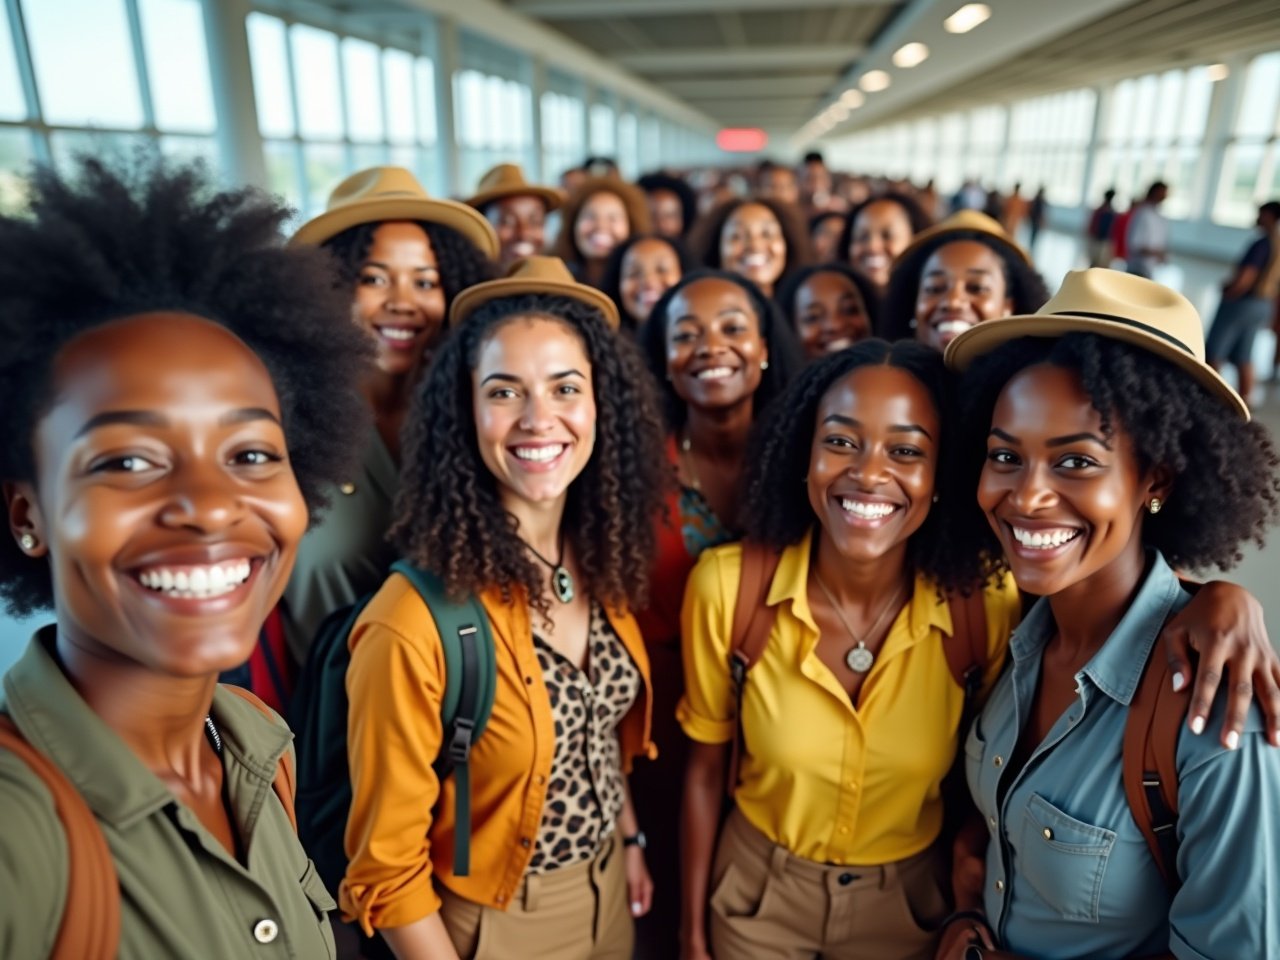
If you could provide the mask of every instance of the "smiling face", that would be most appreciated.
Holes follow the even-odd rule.
[[[913,228],[907,211],[899,204],[890,200],[880,200],[869,204],[860,211],[855,220],[848,255],[851,263],[882,289],[887,286],[894,259],[908,246],[913,236]]]
[[[785,239],[780,222],[769,208],[757,203],[746,203],[737,208],[726,221],[721,231],[720,244],[720,257],[723,268],[752,280],[768,295],[785,268],[787,252]]]
[[[517,260],[540,254],[545,244],[546,203],[536,195],[517,195],[499,199],[489,204],[485,209],[486,217],[495,229],[500,245],[499,263],[504,270]]]
[[[208,320],[181,313],[156,312],[101,325],[71,340],[57,355],[53,371],[54,400],[34,430],[37,485],[19,484],[8,490],[10,525],[33,532],[50,562],[60,637],[89,653],[173,676],[208,676],[246,661],[257,641],[259,629],[283,591],[309,518],[288,459],[274,383],[259,359],[232,333]]]
[[[1002,262],[998,254],[985,244],[974,240],[957,240],[938,248],[924,264],[916,304],[916,339],[941,350],[961,333],[980,322],[1011,315],[1014,310]]]
[[[671,299],[666,319],[667,370],[675,393],[691,406],[707,409],[724,409],[750,400],[760,385],[763,373],[761,365],[769,356],[754,305],[744,289],[732,281],[712,277],[693,281]]]
[[[810,235],[813,255],[816,262],[821,263],[828,263],[837,259],[837,246],[844,229],[844,219],[838,216],[830,216],[822,219],[812,231]]]
[[[678,195],[672,191],[664,189],[654,189],[647,194],[647,201],[654,230],[657,234],[672,239],[679,239],[682,235],[685,227],[683,206]]]
[[[630,235],[630,223],[628,214],[622,199],[616,194],[606,190],[596,192],[585,201],[573,226],[575,242],[583,257],[589,260],[600,260],[606,258],[613,249]]]
[[[1045,363],[1023,369],[1009,381],[996,402],[978,494],[979,502],[1001,543],[1019,587],[1033,594],[1049,596],[1088,580],[1103,585],[1116,581],[1120,572],[1142,571],[1141,527],[1144,508],[1153,496],[1165,498],[1169,489],[1159,470],[1141,471],[1129,434],[1117,423],[1112,437],[1104,435],[1100,414],[1094,409],[1075,372]]]
[[[544,317],[516,317],[500,325],[482,346],[472,375],[475,427],[481,460],[498,482],[502,503],[548,504],[565,498],[569,487],[586,466],[593,452],[596,416],[591,367],[582,338],[562,321]]]
[[[831,385],[818,406],[806,486],[810,504],[822,527],[822,533],[841,556],[858,561],[880,560],[894,554],[905,557],[906,541],[924,524],[932,504],[940,438],[940,417],[928,389],[910,373],[892,366],[861,366]]]
[[[623,307],[637,325],[643,325],[648,319],[653,307],[662,294],[681,279],[682,271],[680,261],[673,248],[661,240],[651,238],[639,241],[628,249],[621,262],[620,295]]]
[[[355,320],[375,338],[377,345],[377,365],[384,373],[394,376],[411,372],[437,341],[445,319],[446,305],[435,253],[423,228],[413,222],[385,222],[375,229],[367,256],[359,271],[353,306]]]
[[[796,292],[795,313],[797,330],[808,359],[814,359],[827,353],[837,352],[870,335],[870,325],[863,299],[857,287],[848,277],[834,271],[824,270],[810,276]]]

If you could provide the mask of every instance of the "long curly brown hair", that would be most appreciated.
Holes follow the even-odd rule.
[[[389,537],[407,559],[441,577],[449,593],[457,598],[498,585],[507,601],[521,591],[539,614],[546,616],[551,606],[543,592],[541,571],[517,533],[517,521],[500,503],[498,482],[480,459],[474,419],[472,375],[483,347],[501,326],[519,318],[548,318],[565,325],[583,341],[591,366],[597,414],[594,450],[584,470],[570,486],[561,529],[576,558],[588,595],[615,608],[639,609],[647,603],[648,579],[655,551],[655,526],[671,479],[663,450],[662,421],[652,382],[635,345],[609,328],[599,310],[566,295],[527,294],[497,299],[479,308],[448,336],[417,392],[404,430],[401,480]]]
[[[588,200],[597,193],[608,192],[618,196],[627,212],[630,230],[629,236],[650,232],[651,226],[649,212],[644,193],[640,189],[616,176],[594,177],[586,181],[569,196],[560,211],[561,227],[551,253],[559,257],[572,268],[581,266],[586,260],[577,245],[575,234],[576,222]]]

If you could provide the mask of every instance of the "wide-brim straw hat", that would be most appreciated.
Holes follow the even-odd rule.
[[[941,238],[944,242],[948,235],[962,233],[977,233],[987,236],[1012,253],[1029,266],[1033,266],[1030,256],[1008,233],[998,221],[980,211],[967,209],[962,210],[915,234],[908,246],[898,255],[895,262],[901,262],[915,251],[926,245],[933,245]]]
[[[549,256],[533,256],[516,261],[503,278],[477,284],[466,289],[455,297],[449,310],[449,327],[456,327],[484,304],[497,299],[528,294],[545,294],[568,297],[584,303],[600,311],[608,325],[615,330],[621,325],[617,307],[611,299],[601,291],[575,280],[561,258]]]
[[[946,364],[956,370],[965,370],[973,360],[1014,339],[1028,336],[1054,338],[1070,333],[1089,333],[1128,343],[1158,356],[1181,368],[1247,422],[1251,417],[1246,403],[1206,361],[1203,324],[1194,306],[1177,291],[1142,277],[1108,269],[1094,268],[1068,273],[1059,291],[1037,313],[987,320],[967,330],[954,339],[945,350]]]
[[[488,204],[504,198],[518,196],[533,196],[542,200],[546,205],[548,212],[557,209],[564,203],[565,193],[557,188],[537,185],[527,182],[520,166],[510,163],[503,163],[492,168],[479,181],[476,194],[464,201],[470,206],[482,211]]]
[[[358,225],[391,221],[414,221],[432,223],[452,228],[473,243],[487,257],[496,258],[499,251],[498,237],[484,216],[467,204],[430,197],[411,172],[403,167],[383,166],[357,171],[337,185],[330,195],[325,211],[302,225],[289,241],[290,245],[320,245],[343,231]]]

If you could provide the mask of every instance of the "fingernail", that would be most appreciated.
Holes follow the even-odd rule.
[[[633,914],[638,916],[642,909],[642,904],[639,902],[631,902],[631,910]]]
[[[1186,680],[1184,676],[1180,671],[1173,674],[1172,681],[1172,686],[1173,692],[1177,693],[1186,686]]]
[[[1191,720],[1191,728],[1194,734],[1198,735],[1203,732],[1205,725],[1205,721],[1203,717],[1197,716]]]
[[[1237,749],[1239,742],[1239,734],[1235,731],[1230,731],[1227,736],[1226,741],[1227,749],[1232,750]]]

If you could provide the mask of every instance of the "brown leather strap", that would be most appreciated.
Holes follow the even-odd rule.
[[[730,650],[730,670],[735,692],[735,734],[732,741],[730,760],[727,768],[726,789],[731,798],[737,785],[743,742],[743,733],[741,721],[742,704],[747,673],[762,656],[777,615],[777,609],[767,604],[767,597],[781,558],[780,551],[754,542],[743,541],[742,568],[735,605]]]
[[[976,588],[969,596],[953,593],[948,596],[952,622],[952,635],[944,641],[944,652],[953,677],[966,694],[966,709],[970,709],[980,688],[988,663],[987,619],[983,591]]]
[[[114,960],[120,941],[121,909],[118,879],[110,849],[94,814],[73,784],[50,759],[27,742],[10,717],[0,714],[0,750],[9,751],[26,763],[45,785],[51,794],[66,837],[68,856],[68,882],[63,914],[49,960]]]
[[[1132,814],[1171,893],[1181,886],[1176,867],[1178,792],[1176,757],[1178,735],[1189,706],[1191,691],[1189,684],[1176,694],[1172,689],[1171,673],[1167,658],[1160,654],[1157,643],[1149,657],[1127,715],[1123,741],[1122,774],[1126,797]]]
[[[272,787],[280,800],[296,834],[297,822],[294,799],[296,792],[296,777],[291,754],[287,750],[280,758]],[[265,716],[274,721],[276,715],[265,703],[249,690],[231,684],[221,684],[222,688],[240,697],[253,706]]]

